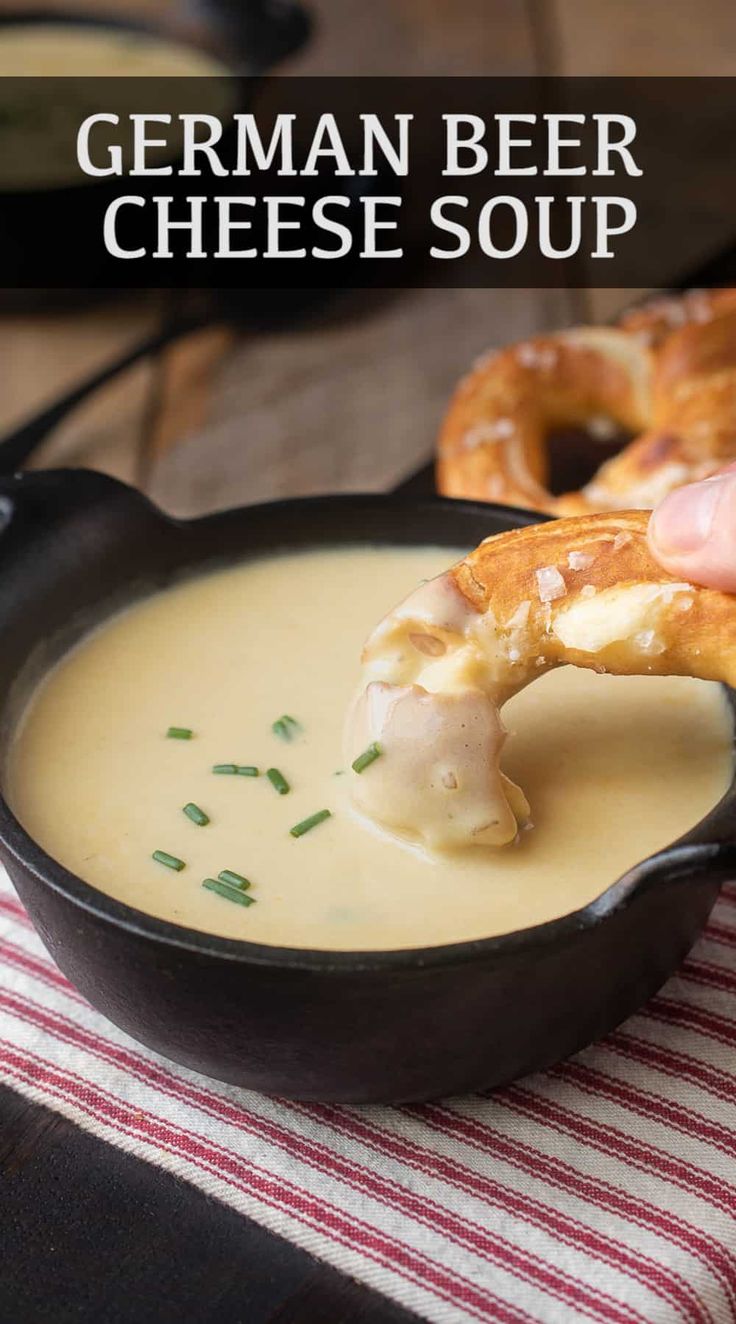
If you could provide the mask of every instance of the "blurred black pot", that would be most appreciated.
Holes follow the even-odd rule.
[[[190,0],[186,11],[211,34],[215,48],[220,52],[226,52],[230,63],[251,73],[261,72],[284,60],[301,48],[310,36],[312,25],[309,15],[295,0]]]
[[[105,298],[136,278],[106,252],[102,239],[102,222],[107,205],[125,190],[125,180],[116,177],[84,179],[72,183],[0,188],[0,311],[35,310],[95,302]],[[299,5],[271,0],[241,0],[238,4],[207,0],[195,29],[150,24],[118,15],[84,14],[46,10],[6,11],[0,14],[0,37],[7,26],[52,24],[151,36],[206,52],[219,62],[227,75],[232,112],[248,109],[259,77],[300,46],[309,34],[309,21]],[[191,181],[179,181],[175,167],[172,176],[136,178],[134,191],[144,197],[165,191],[177,197],[191,191]],[[169,79],[173,111],[187,108],[193,94],[210,79]],[[99,78],[99,90],[91,86],[90,97],[103,110],[117,80]],[[59,79],[60,100],[65,79]],[[19,80],[26,88],[32,80]],[[227,151],[227,131],[222,146]]]

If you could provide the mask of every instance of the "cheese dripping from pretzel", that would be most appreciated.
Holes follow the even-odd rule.
[[[502,774],[500,763],[505,734],[499,710],[506,701],[545,671],[567,664],[620,675],[675,674],[736,684],[736,597],[673,579],[653,560],[647,545],[648,513],[633,511],[568,518],[512,531],[485,540],[466,559],[419,588],[385,618],[370,635],[363,652],[363,686],[347,718],[346,750],[350,762],[375,744],[381,755],[352,777],[351,794],[356,811],[383,828],[437,850],[510,843],[529,820],[530,810],[522,791]]]

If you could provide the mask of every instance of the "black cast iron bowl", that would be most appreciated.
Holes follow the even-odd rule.
[[[677,967],[701,930],[723,881],[736,877],[736,790],[733,785],[719,805],[686,837],[632,869],[589,906],[567,917],[500,937],[429,948],[382,952],[328,952],[280,948],[202,934],[149,916],[102,894],[51,859],[27,833],[0,797],[0,854],[42,939],[59,966],[91,1003],[125,1031],[165,1056],[213,1077],[269,1093],[314,1100],[400,1102],[491,1087],[552,1064],[605,1034],[643,1003]],[[0,480],[0,626],[0,730],[5,748],[29,688],[61,651],[108,611],[177,579],[240,558],[291,548],[370,542],[475,545],[479,538],[535,519],[523,512],[459,502],[345,496],[277,502],[183,522],[169,519],[131,488],[88,471],[55,471]]]

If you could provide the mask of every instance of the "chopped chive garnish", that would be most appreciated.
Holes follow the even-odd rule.
[[[213,892],[226,899],[242,906],[248,907],[255,903],[255,898],[219,879],[205,878],[202,883],[202,887]]]
[[[290,830],[290,835],[297,838],[302,836],[331,816],[331,811],[328,809],[322,809],[294,826]]]
[[[275,768],[269,768],[266,774],[273,787],[279,794],[284,795],[288,793],[290,789],[289,784],[279,770]]]
[[[213,765],[212,772],[216,774],[229,775],[235,775],[251,777],[257,777],[259,774],[259,769],[252,765],[237,765],[233,763]]]
[[[233,764],[218,764],[212,766],[212,772],[216,774],[232,775],[236,775],[238,770],[237,765]]]
[[[354,771],[359,774],[363,772],[366,768],[380,756],[382,752],[381,746],[375,741],[361,754],[354,760],[351,766]]]
[[[193,736],[193,731],[187,728],[174,726],[170,726],[166,731],[167,738],[183,740],[190,740]]]
[[[295,719],[288,715],[284,715],[272,724],[272,730],[275,735],[286,741],[291,741],[301,729],[300,723]]]
[[[210,824],[210,818],[204,811],[195,804],[190,802],[183,807],[183,813],[193,822],[199,826],[204,826]]]
[[[238,765],[236,769],[237,776],[258,777],[259,775],[259,771],[258,767],[251,765]]]
[[[218,879],[223,882],[243,891],[248,890],[251,886],[250,881],[243,876],[231,870],[225,869],[218,874]]]
[[[152,859],[161,864],[175,871],[179,872],[185,868],[185,862],[178,858],[164,851],[157,850],[152,853]]]

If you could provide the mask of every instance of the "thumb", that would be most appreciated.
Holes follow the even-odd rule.
[[[648,533],[650,549],[661,565],[672,574],[702,585],[736,594],[736,465],[703,481],[677,489],[667,496],[652,514]]]

